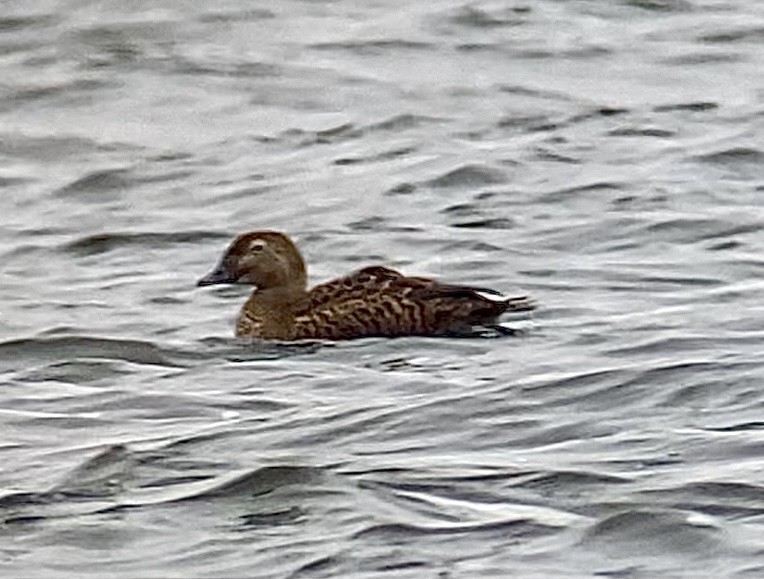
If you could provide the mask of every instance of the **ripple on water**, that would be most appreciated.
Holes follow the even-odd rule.
[[[200,231],[165,232],[125,233],[119,232],[94,234],[79,238],[64,244],[61,248],[66,252],[70,252],[78,256],[86,256],[97,255],[124,248],[139,251],[143,249],[155,250],[159,248],[179,244],[193,244],[209,242],[214,243],[229,239],[230,235],[224,233],[200,230]]]
[[[182,352],[168,350],[148,341],[102,338],[83,336],[67,336],[69,337],[29,338],[0,342],[0,363],[17,367],[26,362],[54,361],[55,360],[81,358],[104,358],[112,360],[120,360],[140,364],[164,366],[169,367],[182,366],[181,360],[184,356]]]
[[[444,174],[431,180],[428,185],[437,188],[469,187],[493,185],[506,182],[507,178],[504,172],[494,167],[483,165],[470,164],[448,171]]]
[[[712,517],[698,513],[675,510],[639,509],[635,508],[603,517],[588,529],[582,541],[583,546],[601,549],[630,558],[669,556],[677,552],[689,553],[702,558],[713,558],[724,548],[727,536],[722,526]]]

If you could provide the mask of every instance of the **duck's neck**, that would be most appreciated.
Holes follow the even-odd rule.
[[[248,318],[259,327],[258,337],[269,339],[279,339],[288,340],[293,338],[294,332],[294,306],[307,295],[307,290],[299,285],[293,285],[254,290],[242,309],[242,317]]]

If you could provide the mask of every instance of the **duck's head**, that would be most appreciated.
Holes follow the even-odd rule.
[[[275,288],[286,288],[304,290],[306,283],[306,270],[304,261],[296,246],[288,236],[279,232],[271,231],[256,231],[239,235],[226,250],[216,267],[207,275],[199,280],[197,286],[204,286],[218,284],[243,284],[256,286],[260,291]]]

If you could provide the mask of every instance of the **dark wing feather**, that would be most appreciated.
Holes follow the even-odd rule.
[[[415,284],[411,284],[408,296],[412,301],[423,304],[431,324],[438,328],[438,333],[449,333],[470,326],[490,324],[499,316],[507,311],[526,311],[534,309],[532,302],[525,297],[509,298],[494,290],[446,284],[431,280],[417,280]]]
[[[508,297],[493,289],[444,284],[430,280],[430,284],[424,286],[412,294],[416,299],[427,300],[447,299],[453,301],[463,301],[473,304],[473,309],[477,308],[490,312],[495,316],[507,312],[518,312],[534,310],[536,306],[532,299],[526,296]]]

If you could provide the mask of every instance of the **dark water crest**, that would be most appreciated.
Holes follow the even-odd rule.
[[[4,1],[0,15],[0,184],[2,284],[0,319],[1,492],[0,569],[8,577],[505,577],[764,577],[764,389],[764,281],[764,49],[764,3],[729,0],[659,0],[495,2],[179,2]],[[247,344],[231,339],[232,319],[246,294],[236,288],[197,290],[194,285],[236,233],[257,227],[287,230],[304,249],[315,282],[371,263],[536,297],[541,306],[520,336],[499,338],[363,340],[343,343]]]

